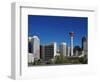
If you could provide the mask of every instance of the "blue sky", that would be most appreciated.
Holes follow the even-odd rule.
[[[74,46],[77,45],[81,46],[81,40],[83,36],[87,37],[88,32],[87,28],[88,30],[88,18],[84,17],[72,17],[56,16],[50,16],[34,15],[28,15],[28,36],[33,36],[35,35],[39,37],[40,39],[40,43],[43,44],[48,44],[53,42],[57,42],[58,46],[60,46],[58,45],[62,43],[60,42],[66,42],[67,45],[70,46],[70,39],[69,32],[74,32]]]

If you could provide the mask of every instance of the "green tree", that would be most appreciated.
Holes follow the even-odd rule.
[[[67,63],[67,57],[63,55],[58,55],[60,56],[55,56],[55,64],[62,64]]]

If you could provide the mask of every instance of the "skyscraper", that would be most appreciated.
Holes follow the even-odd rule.
[[[44,49],[42,46],[43,50],[42,48],[43,51],[40,52],[42,52],[44,56],[43,57],[45,58],[42,58],[46,60],[44,61],[47,61],[54,58],[57,53],[57,46],[56,42],[49,44],[44,46]]]
[[[67,51],[66,47],[66,43],[64,42],[62,42],[60,46],[60,55],[66,56],[66,49]]]
[[[86,37],[83,37],[82,40],[82,50],[84,51],[84,55],[87,55],[88,47],[88,45]]]
[[[67,56],[70,56],[70,47],[68,47]]]
[[[40,45],[40,59],[45,60],[45,46],[44,45]]]
[[[40,41],[38,37],[39,36],[33,36],[31,40],[32,44],[32,50],[34,59],[38,60],[39,58],[40,60]]]
[[[70,37],[70,42],[71,52],[71,56],[73,56],[73,39],[74,33],[72,32],[69,33]]]
[[[28,37],[28,52],[31,53],[32,53],[32,45],[31,41],[32,37]]]

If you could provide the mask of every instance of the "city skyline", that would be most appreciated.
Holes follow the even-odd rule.
[[[82,37],[86,37],[87,39],[87,31],[88,19],[85,17],[69,17],[53,16],[43,16],[33,15],[29,15],[28,18],[28,37],[31,37],[35,35],[39,37],[41,41],[40,40],[40,44],[47,44],[53,42],[57,42],[57,46],[59,46],[62,42],[66,42],[69,47],[70,45],[70,39],[69,32],[74,32],[74,46],[77,45],[81,46],[82,43],[81,42]]]
[[[28,50],[28,54],[29,52],[28,57],[28,66],[39,65],[48,65],[53,64],[51,65],[60,64],[86,64],[88,63],[87,54],[88,56],[87,40],[84,36],[84,38],[82,38],[82,48],[81,48],[78,46],[77,45],[74,49],[73,46],[73,32],[68,33],[70,34],[70,40],[71,44],[69,49],[69,46],[68,48],[65,42],[61,43],[60,47],[59,48],[59,52],[57,49],[57,44],[55,42],[51,44],[47,45],[40,45],[40,40],[38,36],[34,36],[30,38],[29,37],[28,43],[28,47],[29,45]]]

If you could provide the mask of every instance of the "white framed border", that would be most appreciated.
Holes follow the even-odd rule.
[[[78,75],[95,74],[96,72],[96,66],[95,64],[96,62],[92,60],[95,58],[94,52],[95,53],[93,46],[94,46],[96,34],[96,26],[95,28],[96,20],[96,9],[94,8],[76,7],[69,6],[65,7],[59,7],[54,5],[50,5],[48,6],[43,4],[23,3],[12,3],[12,37],[12,53],[11,60],[12,58],[11,67],[11,74],[12,78],[17,79],[31,79],[38,78],[55,77],[71,75]],[[27,23],[27,16],[28,14],[35,15],[46,15],[63,16],[69,16],[84,17],[88,17],[88,53],[89,63],[86,65],[70,65],[52,66],[34,67],[27,67],[27,33],[28,29],[27,28],[28,24]],[[92,55],[89,55],[90,54]]]

